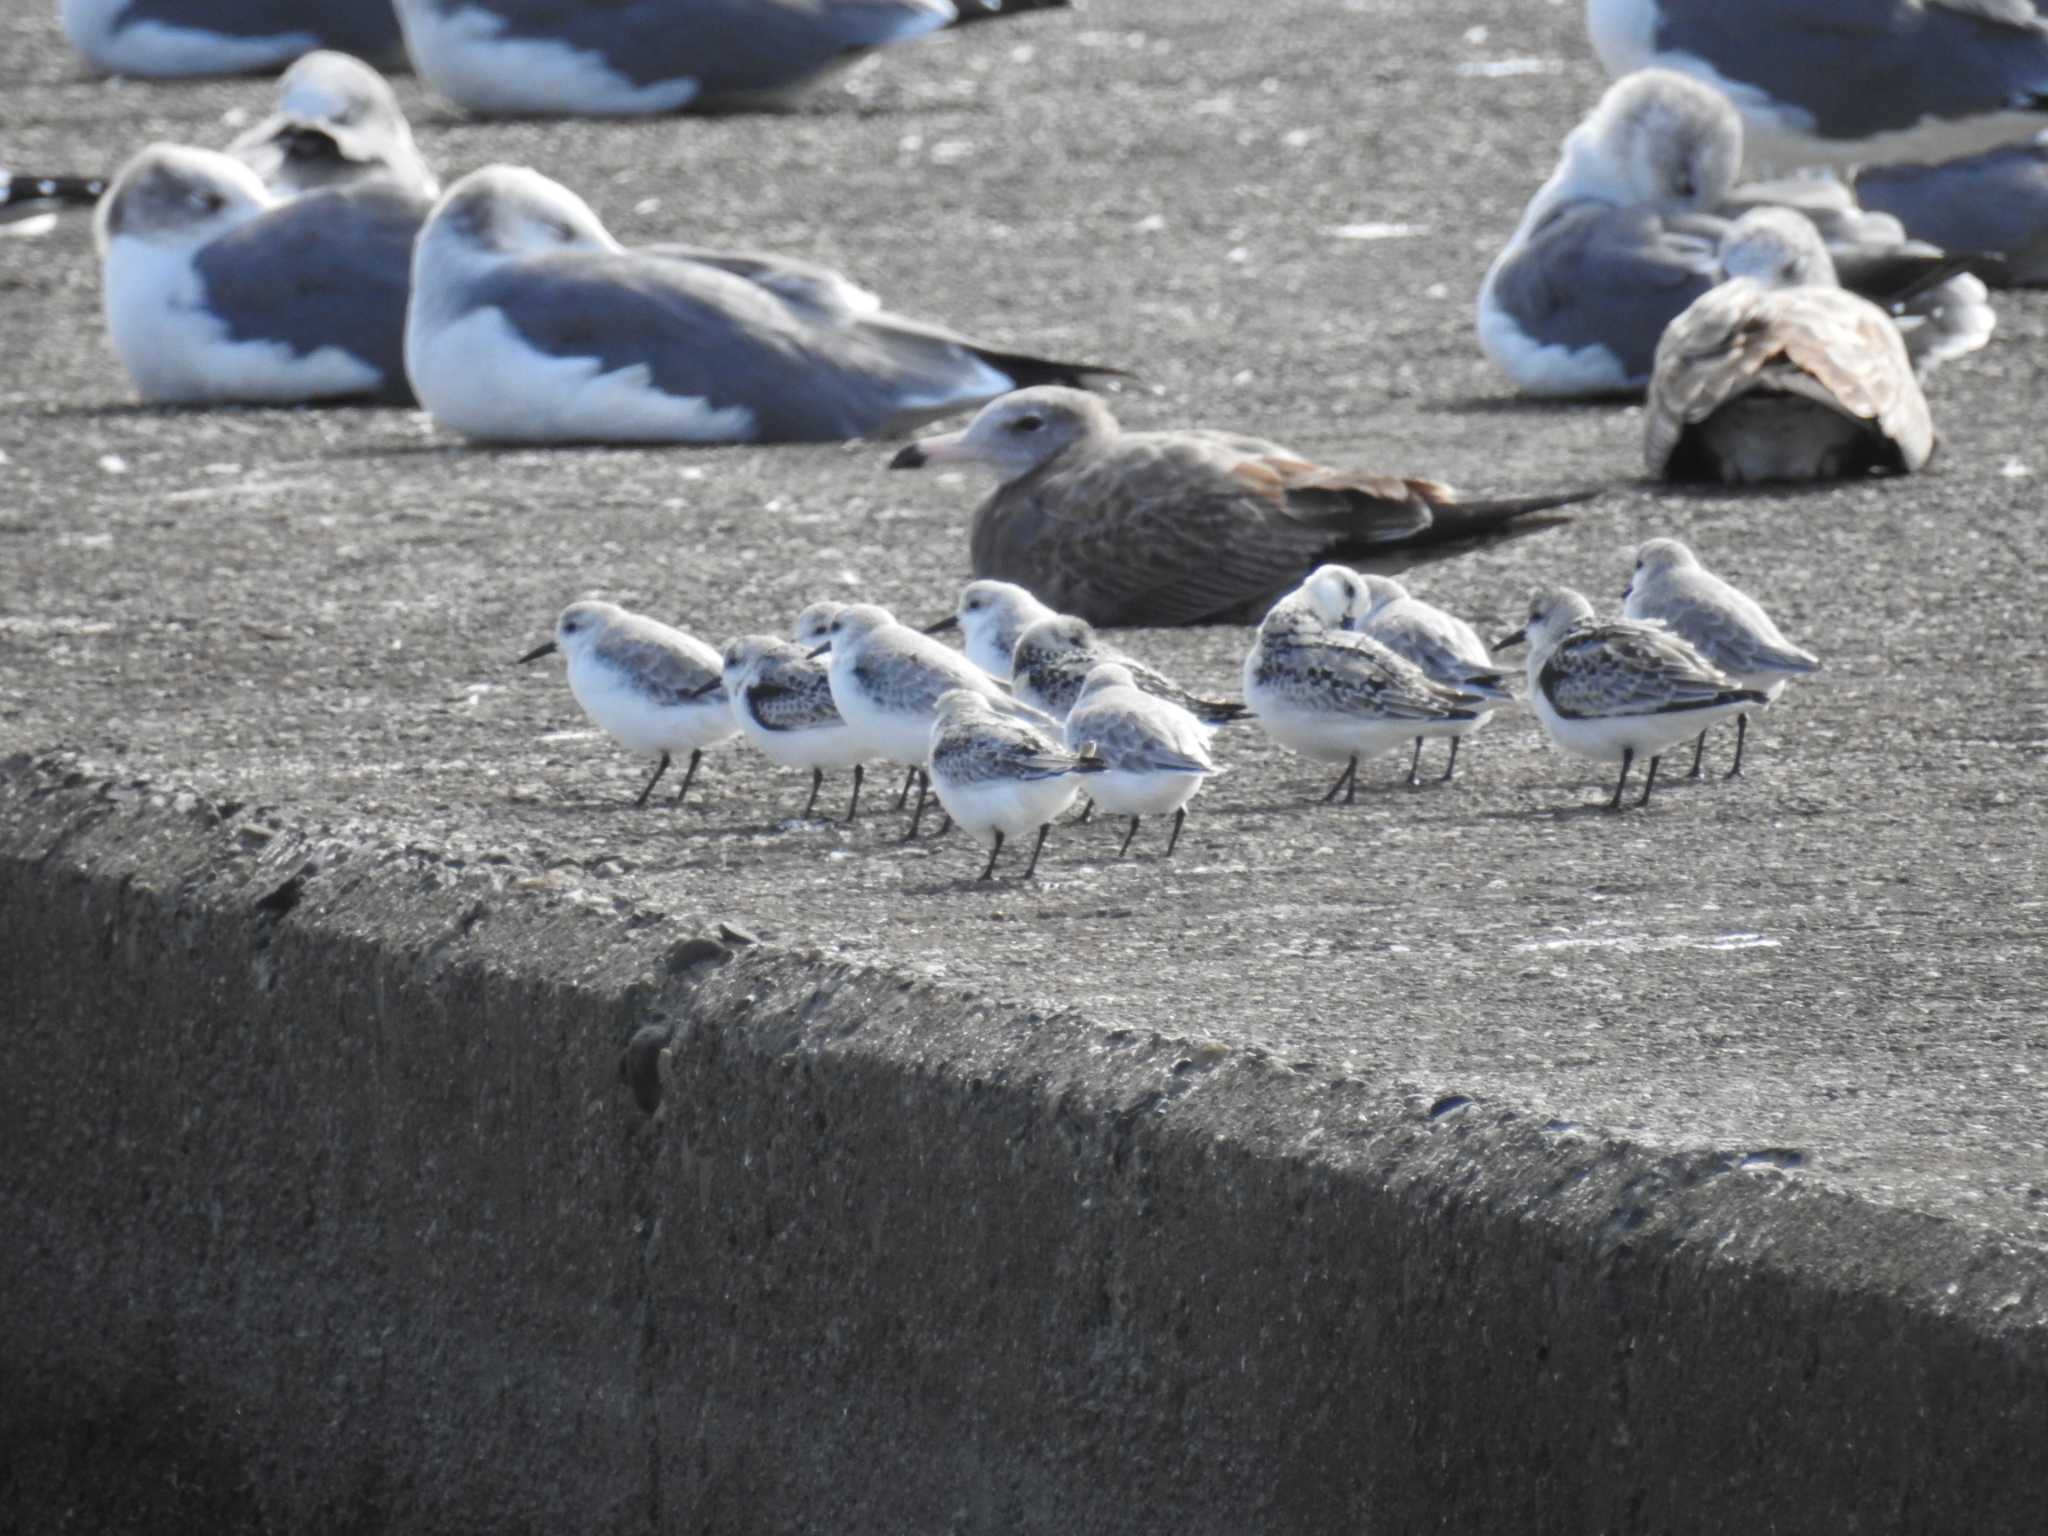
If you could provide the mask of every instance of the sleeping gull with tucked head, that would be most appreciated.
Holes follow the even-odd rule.
[[[1930,413],[1897,328],[1883,310],[1836,285],[1829,255],[1809,221],[1784,209],[1758,209],[1739,219],[1723,242],[1720,261],[1728,277],[1674,320],[1659,343],[1645,414],[1645,459],[1653,476],[1740,483],[1849,477],[1876,471],[1909,472],[1923,467],[1934,448]]]
[[[1886,160],[1905,154],[1953,154],[2016,138],[2048,108],[2048,26],[2030,0],[1626,0],[1586,0],[1592,46],[1610,73],[1619,76],[1651,65],[1683,72],[1729,94],[1768,153],[1786,164]]]
[[[1550,739],[1569,753],[1622,765],[1608,809],[1618,811],[1632,764],[1640,757],[1650,759],[1639,806],[1648,802],[1663,752],[1716,722],[1765,702],[1765,693],[1740,686],[1662,625],[1623,619],[1599,621],[1589,601],[1575,590],[1557,586],[1536,595],[1523,628],[1495,643],[1495,651],[1526,643],[1529,702]]]
[[[1743,125],[1731,104],[1715,90],[1681,74],[1651,68],[1611,85],[1594,110],[1564,140],[1557,168],[1530,202],[1514,235],[1490,267],[1480,289],[1476,320],[1485,354],[1526,394],[1566,397],[1639,391],[1647,382],[1657,342],[1668,322],[1717,282],[1717,250],[1733,219],[1753,206],[1794,205],[1823,233],[1846,285],[1899,310],[1917,366],[1924,368],[1983,346],[1995,323],[1982,282],[1934,246],[1910,240],[1896,219],[1861,209],[1843,185],[1815,177],[1739,186]]]
[[[412,237],[426,204],[385,181],[365,181],[279,202],[242,162],[213,151],[159,143],[144,150],[126,165],[98,208],[96,224],[108,334],[142,399],[154,403],[291,403],[351,397],[409,402],[402,355]]]
[[[1819,658],[1788,641],[1758,601],[1706,568],[1690,548],[1675,538],[1656,538],[1641,545],[1624,598],[1623,616],[1632,620],[1660,622],[1695,648],[1706,660],[1745,687],[1760,690],[1768,701],[1774,701],[1790,679],[1820,670]],[[1749,713],[1737,714],[1738,747],[1727,777],[1740,776]],[[1706,730],[1701,729],[1689,778],[1701,778]]]
[[[416,243],[406,363],[419,398],[440,425],[475,439],[535,442],[661,442],[832,441],[901,431],[1041,378],[1073,380],[1101,370],[992,349],[934,326],[883,314],[830,310],[705,263],[621,248],[581,198],[533,170],[494,165],[458,180],[436,205]]]
[[[276,112],[232,140],[227,151],[251,166],[273,191],[287,195],[381,174],[420,198],[431,199],[439,192],[438,182],[415,145],[410,126],[389,83],[375,68],[345,53],[321,49],[301,57],[278,80]]]
[[[740,729],[722,685],[722,656],[696,637],[608,602],[589,600],[570,604],[558,617],[554,638],[518,658],[522,665],[559,651],[566,657],[570,690],[590,720],[632,753],[658,757],[658,764],[634,803],[641,807],[670,766],[673,754],[688,750],[691,759],[674,804],[681,806],[694,780],[704,749],[737,734]]]
[[[512,114],[632,115],[671,112],[693,105],[740,104],[774,98],[872,50],[915,39],[955,23],[1067,3],[1058,0],[804,0],[610,0],[600,5],[551,0],[395,0],[410,53],[421,75],[441,93],[476,112]]]
[[[67,37],[93,68],[105,73],[147,77],[236,74],[274,70],[315,49],[326,47],[374,57],[399,56],[402,42],[390,0],[60,0],[59,13]]]
[[[1448,552],[1446,543],[1491,535],[1520,516],[1586,499],[1587,493],[1467,502],[1434,480],[1329,468],[1263,439],[1207,430],[1124,432],[1103,401],[1075,389],[1041,385],[986,405],[965,430],[914,441],[894,456],[893,469],[975,462],[993,471],[999,486],[973,514],[969,550],[975,576],[1020,584],[1046,605],[1102,626],[1219,623],[1264,606],[1327,557],[1353,553],[1402,566]]]

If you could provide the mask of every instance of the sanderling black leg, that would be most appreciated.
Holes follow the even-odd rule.
[[[1125,856],[1138,830],[1141,820],[1140,816],[1134,814],[1131,818],[1130,826],[1125,839],[1120,847],[1118,856],[1120,859]]]
[[[1737,715],[1738,729],[1738,747],[1733,764],[1724,777],[1731,778],[1740,776],[1744,748],[1746,740],[1746,731],[1747,713]]]
[[[1448,783],[1454,781],[1456,765],[1462,738],[1452,736],[1449,759],[1446,769],[1439,782]]]
[[[1174,824],[1165,855],[1168,859],[1172,856],[1183,825],[1187,815],[1186,808],[1182,807],[1176,810],[1174,818]]]
[[[694,780],[702,755],[702,749],[693,749],[691,757],[682,786],[674,802],[677,807],[681,806]]]
[[[1638,807],[1646,806],[1650,799],[1651,793],[1661,760],[1661,756],[1653,756],[1650,761],[1641,796],[1637,802]]]
[[[864,765],[856,763],[853,770],[853,790],[845,820],[850,823],[855,820],[864,777]]]
[[[671,761],[670,753],[664,751],[652,776],[643,788],[635,802],[635,806],[644,806],[655,786],[669,768]]]
[[[1690,770],[1687,776],[1689,780],[1700,780],[1703,776],[1703,760],[1704,746],[1708,731],[1702,730],[1697,738],[1695,756]]]
[[[801,819],[809,819],[815,806],[823,781],[822,769],[814,766],[813,773],[813,781],[809,797],[801,814]]]
[[[1355,780],[1358,761],[1356,754],[1352,754],[1347,767],[1323,797],[1323,803],[1329,804],[1334,802],[1339,791],[1349,789],[1352,793],[1346,795],[1346,804],[1352,803],[1352,796],[1355,792]]]
[[[1024,880],[1033,878],[1039,857],[1050,830],[1050,822],[1041,826],[1031,859],[1024,874]]]
[[[1609,804],[1609,809],[1615,811],[1622,809],[1622,799],[1623,791],[1633,763],[1635,754],[1632,748],[1625,747],[1620,776]]]
[[[994,870],[1004,842],[1004,834],[998,829],[995,834],[995,842],[988,862],[984,869],[979,877],[980,881],[992,881]]]

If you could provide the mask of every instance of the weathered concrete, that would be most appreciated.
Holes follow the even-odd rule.
[[[2048,296],[2010,296],[1993,346],[1933,381],[1943,451],[1926,477],[1798,495],[1671,494],[1636,482],[1638,411],[1518,405],[1475,352],[1470,295],[1561,135],[1600,87],[1574,5],[1094,0],[1088,8],[899,51],[777,116],[650,124],[471,123],[402,84],[428,153],[450,171],[509,157],[576,180],[626,240],[754,241],[837,262],[907,307],[1016,343],[1136,365],[1164,392],[1118,401],[1133,424],[1233,424],[1353,460],[1499,489],[1619,482],[1570,526],[1423,572],[1426,594],[1503,627],[1533,584],[1564,578],[1612,601],[1634,540],[1677,533],[1755,590],[1829,668],[1763,720],[1743,783],[1674,788],[1642,817],[1591,814],[1605,787],[1509,711],[1474,742],[1455,788],[1408,794],[1384,764],[1348,813],[1316,806],[1322,774],[1238,729],[1173,861],[1113,857],[1119,828],[1061,829],[1033,885],[979,888],[959,839],[903,846],[883,813],[850,828],[791,821],[805,787],[732,749],[712,753],[684,812],[629,809],[639,769],[587,733],[556,672],[510,667],[568,598],[594,589],[721,638],[856,590],[919,617],[951,605],[973,485],[881,470],[890,447],[480,454],[402,412],[138,410],[104,342],[86,230],[0,244],[0,845],[15,851],[0,880],[0,1192],[27,1244],[0,1243],[3,1528],[214,1528],[1131,1529],[1184,1513],[1217,1529],[1607,1528],[1928,1529],[2037,1524],[2048,1275],[2048,936],[2039,420]],[[143,86],[82,80],[40,9],[0,16],[0,125],[13,163],[92,168],[153,135],[219,143],[261,85]],[[656,1016],[686,1025],[664,1118],[646,1122],[616,1075],[618,1051]],[[1229,687],[1245,631],[1121,636],[1189,682]],[[702,984],[667,965],[724,918],[769,941]]]
[[[4,1221],[10,1240],[0,1433],[11,1466],[0,1517],[36,1530],[1098,1530],[2029,1530],[2048,1496],[2048,1381],[2037,1255],[1954,1224],[1870,1207],[1787,1176],[1768,1155],[1666,1154],[1495,1108],[1405,1102],[1253,1050],[1047,1017],[817,954],[637,937],[602,911],[519,899],[491,869],[304,839],[200,799],[57,778],[15,761],[0,780],[0,957],[14,983]],[[650,1024],[673,1030],[658,1113],[646,1119],[617,1077],[620,1046]]]

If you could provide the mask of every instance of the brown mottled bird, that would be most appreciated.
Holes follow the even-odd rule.
[[[1829,253],[1811,223],[1789,210],[1765,208],[1746,213],[1725,235],[1718,260],[1727,278],[1673,320],[1658,344],[1646,411],[1645,457],[1652,475],[1743,483],[1852,477],[1875,471],[1910,472],[1926,464],[1935,442],[1929,410],[1898,328],[1881,308],[1839,287]]]
[[[1124,432],[1102,400],[1077,389],[1044,385],[1017,391],[987,404],[964,431],[913,441],[895,456],[891,468],[970,462],[989,465],[1001,483],[974,515],[970,539],[974,575],[1017,583],[1054,608],[1103,626],[1162,626],[1218,622],[1258,613],[1327,559],[1360,556],[1377,568],[1398,569],[1447,552],[1446,543],[1484,536],[1526,514],[1586,499],[1592,492],[1461,503],[1438,481],[1330,468],[1266,440],[1215,431]]]

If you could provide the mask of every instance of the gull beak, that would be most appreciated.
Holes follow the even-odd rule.
[[[1527,631],[1525,626],[1511,634],[1493,642],[1490,649],[1497,651],[1514,648],[1525,643],[1527,639]]]
[[[914,441],[907,444],[892,457],[888,467],[893,470],[902,469],[915,469],[924,467],[928,461],[922,443]]]
[[[814,659],[824,655],[832,648],[829,640],[807,653],[808,659]]]
[[[551,640],[537,647],[519,658],[516,664],[524,664],[529,663],[555,652],[558,648],[555,641]]]
[[[953,631],[959,628],[960,624],[959,617],[955,614],[947,616],[924,627],[920,632],[926,635],[936,635]]]
[[[911,442],[898,452],[889,464],[892,469],[922,468],[929,464],[978,461],[981,456],[978,451],[965,445],[966,431],[930,436]]]

